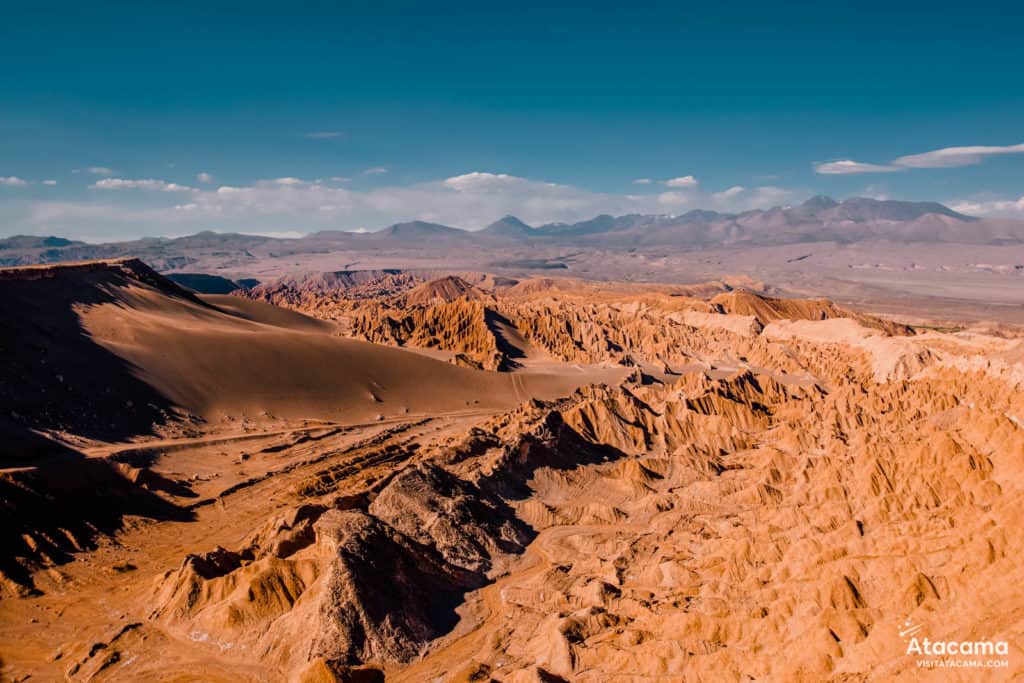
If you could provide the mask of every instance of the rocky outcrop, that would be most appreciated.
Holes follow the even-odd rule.
[[[513,555],[522,552],[533,534],[502,499],[436,465],[425,461],[397,472],[383,487],[366,495],[336,499],[331,506],[308,505],[273,521],[240,551],[217,550],[187,557],[179,568],[160,577],[155,588],[155,606],[151,617],[182,633],[200,633],[214,642],[243,644],[282,666],[290,667],[321,659],[335,667],[356,665],[363,662],[404,662],[414,658],[427,643],[454,628],[465,592],[481,587]]]
[[[744,290],[737,290],[732,292],[720,294],[710,300],[711,305],[723,313],[755,317],[763,325],[780,320],[824,320],[842,318],[854,320],[866,327],[879,330],[889,335],[906,335],[913,334],[912,327],[850,310],[825,299],[785,299],[770,297]]]
[[[348,319],[348,331],[351,336],[379,343],[443,350],[460,354],[478,367],[495,371],[505,366],[508,360],[498,347],[497,339],[486,323],[486,309],[482,302],[459,297],[453,301],[431,299],[434,303],[398,309],[385,305],[359,307]]]
[[[472,301],[493,301],[493,297],[484,292],[457,275],[450,275],[445,277],[423,283],[409,291],[404,297],[404,306],[423,306],[438,302],[452,302],[462,298]]]

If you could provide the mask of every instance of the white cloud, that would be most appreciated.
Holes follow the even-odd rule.
[[[788,205],[807,197],[809,193],[770,185],[753,188],[743,194],[741,199],[736,199],[732,205],[733,209],[748,210]]]
[[[971,146],[949,147],[917,154],[901,156],[885,165],[859,162],[847,159],[814,164],[815,171],[820,174],[846,174],[892,172],[921,168],[952,168],[980,164],[987,158],[992,156],[1024,153],[1024,143],[1010,146]]]
[[[941,168],[956,167],[979,164],[987,157],[999,155],[1024,153],[1024,143],[1007,146],[972,146],[950,147],[919,154],[903,156],[896,159],[892,163],[902,167],[911,168]]]
[[[363,171],[363,175],[373,175],[384,174],[388,172],[388,169],[385,167],[378,166],[369,168]]]
[[[114,171],[108,167],[96,166],[84,167],[86,168],[73,169],[72,173],[86,173],[94,175],[107,176],[113,175]]]
[[[24,186],[28,184],[24,179],[14,176],[5,176],[7,177],[0,176],[0,185],[11,186]]]
[[[402,186],[384,186],[361,190],[299,178],[264,179],[248,185],[192,189],[189,193],[171,191],[182,186],[158,180],[103,179],[95,184],[97,189],[137,188],[159,190],[128,199],[113,191],[97,192],[92,199],[80,201],[35,201],[22,206],[21,230],[56,231],[73,236],[88,235],[137,236],[142,225],[149,235],[185,234],[203,229],[227,231],[271,232],[351,229],[367,226],[378,227],[405,220],[427,220],[469,229],[479,228],[506,214],[513,214],[532,224],[585,220],[599,214],[678,213],[707,205],[723,211],[739,211],[789,203],[806,193],[768,186],[746,188],[741,192],[727,190],[716,198],[691,186],[652,193],[617,194],[594,192],[574,186],[499,173],[476,171],[442,179]],[[13,228],[19,221],[11,219],[5,222]],[[5,208],[0,204],[0,219]]]
[[[632,184],[637,185],[648,185],[652,183],[652,180],[648,178],[639,178],[632,181]]]
[[[42,181],[42,184],[48,186],[56,186],[58,183],[58,181],[51,179],[47,179]]]
[[[815,171],[820,174],[831,175],[859,174],[860,173],[878,173],[902,171],[904,169],[900,167],[859,162],[853,160],[846,159],[828,162],[818,163],[814,165]]]
[[[447,187],[460,191],[500,191],[515,187],[523,187],[538,182],[506,174],[497,174],[485,172],[472,172],[445,179],[442,184]],[[554,187],[555,185],[548,183],[539,183],[547,187]]]
[[[660,193],[656,196],[658,204],[667,209],[677,210],[690,202],[692,197],[685,193],[672,191]]]
[[[697,179],[692,175],[688,175],[665,180],[664,179],[663,184],[669,187],[678,188],[689,188],[696,187],[698,183]]]
[[[745,187],[737,185],[726,189],[726,190],[712,194],[712,198],[719,201],[729,199],[738,195],[745,191]]]
[[[985,217],[992,216],[1000,216],[1016,218],[1024,218],[1024,196],[1017,199],[963,200],[957,200],[946,202],[947,206],[955,211],[968,215]]]
[[[350,182],[351,179],[349,177],[337,176],[333,176],[328,178],[329,182],[340,183],[345,183]]]
[[[106,178],[96,182],[89,186],[90,189],[103,190],[140,189],[167,192],[190,192],[195,190],[193,188],[157,179],[134,179]]]
[[[198,182],[205,184],[211,183],[214,180],[212,175],[206,172],[201,172],[197,174],[196,178]]]
[[[305,134],[305,137],[312,139],[333,139],[342,136],[342,132],[338,131],[314,131]]]
[[[881,201],[889,200],[890,196],[883,186],[876,185],[869,185],[858,195],[860,196],[878,200]]]

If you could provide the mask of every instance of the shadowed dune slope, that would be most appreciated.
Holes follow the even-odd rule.
[[[61,449],[33,430],[50,429],[102,440],[118,440],[130,434],[148,433],[155,424],[166,422],[172,407],[163,394],[136,378],[132,367],[123,359],[88,339],[76,314],[76,308],[117,306],[117,291],[130,281],[156,298],[180,301],[180,305],[202,310],[202,304],[192,294],[156,274],[137,261],[34,267],[0,270],[0,314],[4,323],[0,332],[0,349],[5,361],[0,367],[0,402],[6,409],[0,413],[0,465],[12,465]]]
[[[241,415],[357,421],[398,414],[509,407],[522,400],[521,392],[540,396],[561,393],[583,380],[577,376],[535,375],[512,382],[512,378],[458,367],[405,351],[332,336],[333,325],[258,302],[212,295],[202,299],[163,278],[135,259],[43,268],[9,269],[0,278],[10,329],[5,333],[4,346],[26,356],[7,366],[1,384],[9,405],[28,405],[23,414],[38,418],[39,425],[25,423],[18,410],[8,433],[42,427],[113,441],[149,431],[154,423],[166,421],[171,412],[182,410],[206,419]],[[64,392],[73,400],[59,402],[61,415],[51,415],[45,407]],[[30,371],[41,364],[49,370],[43,374]]]

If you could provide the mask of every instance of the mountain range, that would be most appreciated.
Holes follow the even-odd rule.
[[[93,244],[51,236],[15,236],[0,240],[0,267],[136,255],[162,271],[177,271],[194,262],[195,254],[215,254],[220,257],[246,259],[254,256],[280,258],[296,255],[412,248],[420,250],[437,246],[497,249],[536,245],[596,248],[620,252],[638,248],[695,248],[761,246],[829,242],[848,244],[866,241],[901,243],[956,243],[982,245],[1024,244],[1024,222],[1005,219],[983,219],[962,214],[936,202],[912,202],[855,197],[841,201],[818,195],[798,205],[733,213],[697,209],[678,215],[600,215],[585,221],[532,226],[510,214],[479,230],[466,230],[424,221],[401,222],[374,232],[358,233],[335,230],[317,232],[291,239],[233,233],[203,232],[179,238],[147,238],[131,241]]]

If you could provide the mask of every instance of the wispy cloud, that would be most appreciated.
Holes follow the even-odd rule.
[[[747,188],[737,185],[716,193],[712,193],[712,198],[716,200],[724,200],[732,198],[744,192]]]
[[[675,191],[669,191],[657,194],[656,197],[659,207],[659,212],[667,212],[680,211],[695,205],[693,203],[693,197],[687,193]]]
[[[980,164],[987,158],[993,156],[1024,153],[1024,143],[1007,146],[972,146],[950,147],[923,153],[900,157],[893,161],[895,165],[908,168],[945,168],[966,166]]]
[[[110,190],[137,189],[168,192],[190,192],[195,191],[194,188],[158,179],[136,179],[106,178],[89,185],[90,189],[99,190]]]
[[[364,170],[362,175],[376,175],[388,173],[388,169],[386,167],[378,166],[376,167],[372,167]]]
[[[502,215],[513,214],[532,224],[581,221],[598,214],[657,213],[680,213],[694,208],[711,207],[724,211],[737,211],[790,203],[810,193],[768,186],[726,189],[711,195],[690,184],[660,192],[625,194],[595,192],[575,186],[500,173],[475,171],[445,178],[402,186],[382,186],[358,191],[338,184],[292,177],[260,180],[247,185],[191,188],[156,179],[134,180],[110,178],[97,181],[92,201],[33,201],[22,208],[28,214],[11,225],[27,231],[61,230],[70,235],[137,235],[141,225],[151,234],[185,234],[201,229],[262,232],[300,230],[347,229],[420,219],[471,229],[482,227]],[[151,190],[128,201],[112,190]]]
[[[313,131],[305,134],[304,137],[311,139],[332,139],[340,137],[344,134],[339,131]]]
[[[648,178],[639,178],[632,181],[632,184],[637,185],[650,185],[652,182],[652,180]]]
[[[692,175],[683,176],[669,179],[662,181],[665,186],[676,188],[689,188],[696,187],[698,183],[697,179]]]
[[[890,195],[883,186],[875,185],[869,185],[859,194],[861,196],[881,201],[890,200]]]
[[[999,216],[1015,218],[1024,218],[1024,195],[1016,199],[955,200],[946,202],[945,204],[955,211],[969,215],[986,217],[991,216]]]
[[[73,169],[72,172],[76,174],[81,173],[85,173],[102,176],[111,176],[115,173],[111,168],[100,166],[89,166],[89,167]]]
[[[540,183],[516,176],[501,173],[497,174],[486,172],[473,172],[451,177],[442,181],[443,186],[462,192],[498,192],[516,189],[523,189],[538,184],[547,187],[557,187],[557,185],[548,183]]]
[[[11,186],[24,186],[28,184],[28,182],[20,177],[12,176],[0,176],[0,185]]]
[[[53,179],[47,179],[42,181],[42,184],[48,186],[56,186],[58,183],[58,181]]]
[[[879,173],[901,171],[906,169],[889,165],[882,165],[859,162],[852,160],[846,159],[814,164],[815,171],[820,174],[831,175],[838,175],[868,173]]]
[[[846,159],[814,164],[815,171],[820,174],[848,174],[892,172],[924,168],[949,168],[976,165],[993,156],[1024,153],[1024,143],[1006,146],[971,146],[949,147],[917,154],[901,156],[886,164],[867,163]]]
[[[196,180],[200,183],[207,184],[212,183],[214,179],[212,175],[206,172],[201,172],[196,175]]]

